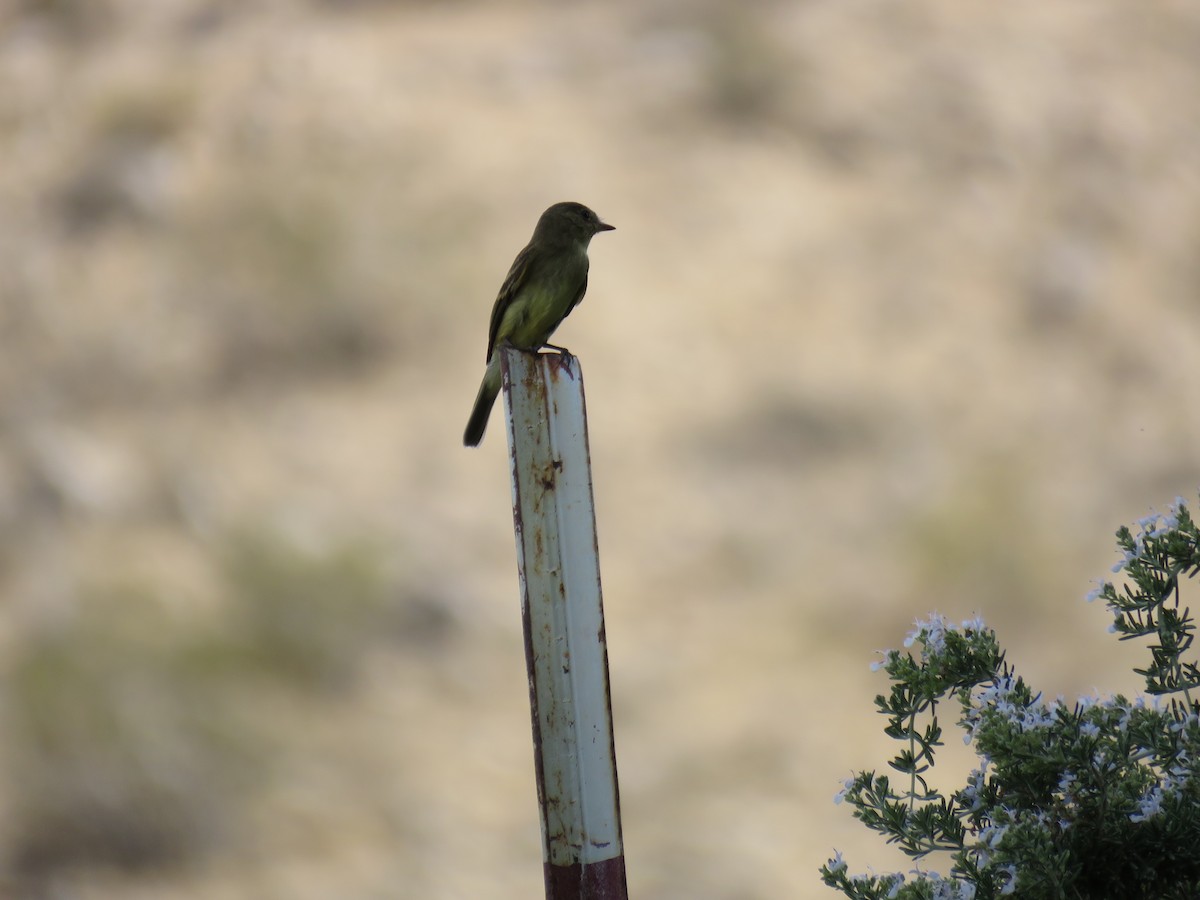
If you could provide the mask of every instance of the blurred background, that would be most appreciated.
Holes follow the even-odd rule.
[[[593,242],[591,292],[556,335],[585,369],[631,896],[710,900],[829,896],[815,870],[838,847],[855,870],[909,868],[831,801],[842,779],[891,755],[872,698],[888,686],[868,665],[930,611],[992,623],[1016,668],[1048,695],[1137,690],[1138,651],[1107,636],[1108,614],[1082,598],[1115,561],[1114,530],[1200,486],[1200,7],[1180,0],[975,4],[954,0],[500,2],[367,0],[0,0],[0,895],[25,898],[524,898],[541,896],[541,861],[504,437],[498,414],[480,451],[463,450],[460,435],[483,368],[489,310],[508,265],[549,203],[581,200],[618,228]],[[942,788],[957,787],[969,762],[953,729]]]

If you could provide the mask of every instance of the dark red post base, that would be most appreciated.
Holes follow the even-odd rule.
[[[577,864],[561,866],[545,863],[544,868],[547,900],[628,900],[624,859],[623,855],[607,860],[586,864]]]

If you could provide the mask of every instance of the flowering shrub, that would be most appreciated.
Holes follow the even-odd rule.
[[[896,776],[864,771],[846,781],[836,800],[852,805],[855,816],[917,861],[940,850],[952,861],[947,877],[919,865],[908,874],[850,875],[840,852],[820,868],[823,881],[853,900],[983,900],[1006,896],[1022,898],[1111,898],[1125,900],[1190,900],[1200,897],[1200,673],[1192,648],[1195,622],[1181,599],[1180,579],[1200,573],[1200,536],[1183,500],[1177,499],[1165,515],[1152,515],[1117,533],[1123,584],[1103,580],[1087,599],[1103,599],[1114,618],[1110,631],[1122,640],[1149,639],[1149,665],[1134,670],[1145,678],[1148,699],[1119,696],[1048,700],[1025,683],[1005,661],[994,632],[978,619],[955,624],[936,614],[920,622],[905,642],[905,651],[889,650],[880,664],[893,683],[889,696],[877,696],[875,705],[889,719],[885,732],[903,747],[889,763]],[[975,746],[980,762],[963,787],[945,796],[927,781],[942,740],[938,705],[956,699],[965,742]]]

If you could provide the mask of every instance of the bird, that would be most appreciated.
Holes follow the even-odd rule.
[[[463,436],[464,446],[478,446],[482,441],[491,411],[501,386],[499,350],[504,345],[527,351],[537,351],[544,347],[557,327],[582,299],[587,289],[589,268],[588,247],[593,237],[600,232],[615,230],[614,226],[602,222],[595,212],[581,203],[568,201],[554,204],[541,214],[529,243],[517,254],[500,289],[491,312],[485,372]]]

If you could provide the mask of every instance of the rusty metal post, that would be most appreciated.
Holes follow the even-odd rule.
[[[566,354],[535,354],[504,348],[501,361],[511,464],[514,514],[541,823],[547,900],[627,900],[605,637],[582,378],[578,359]]]

